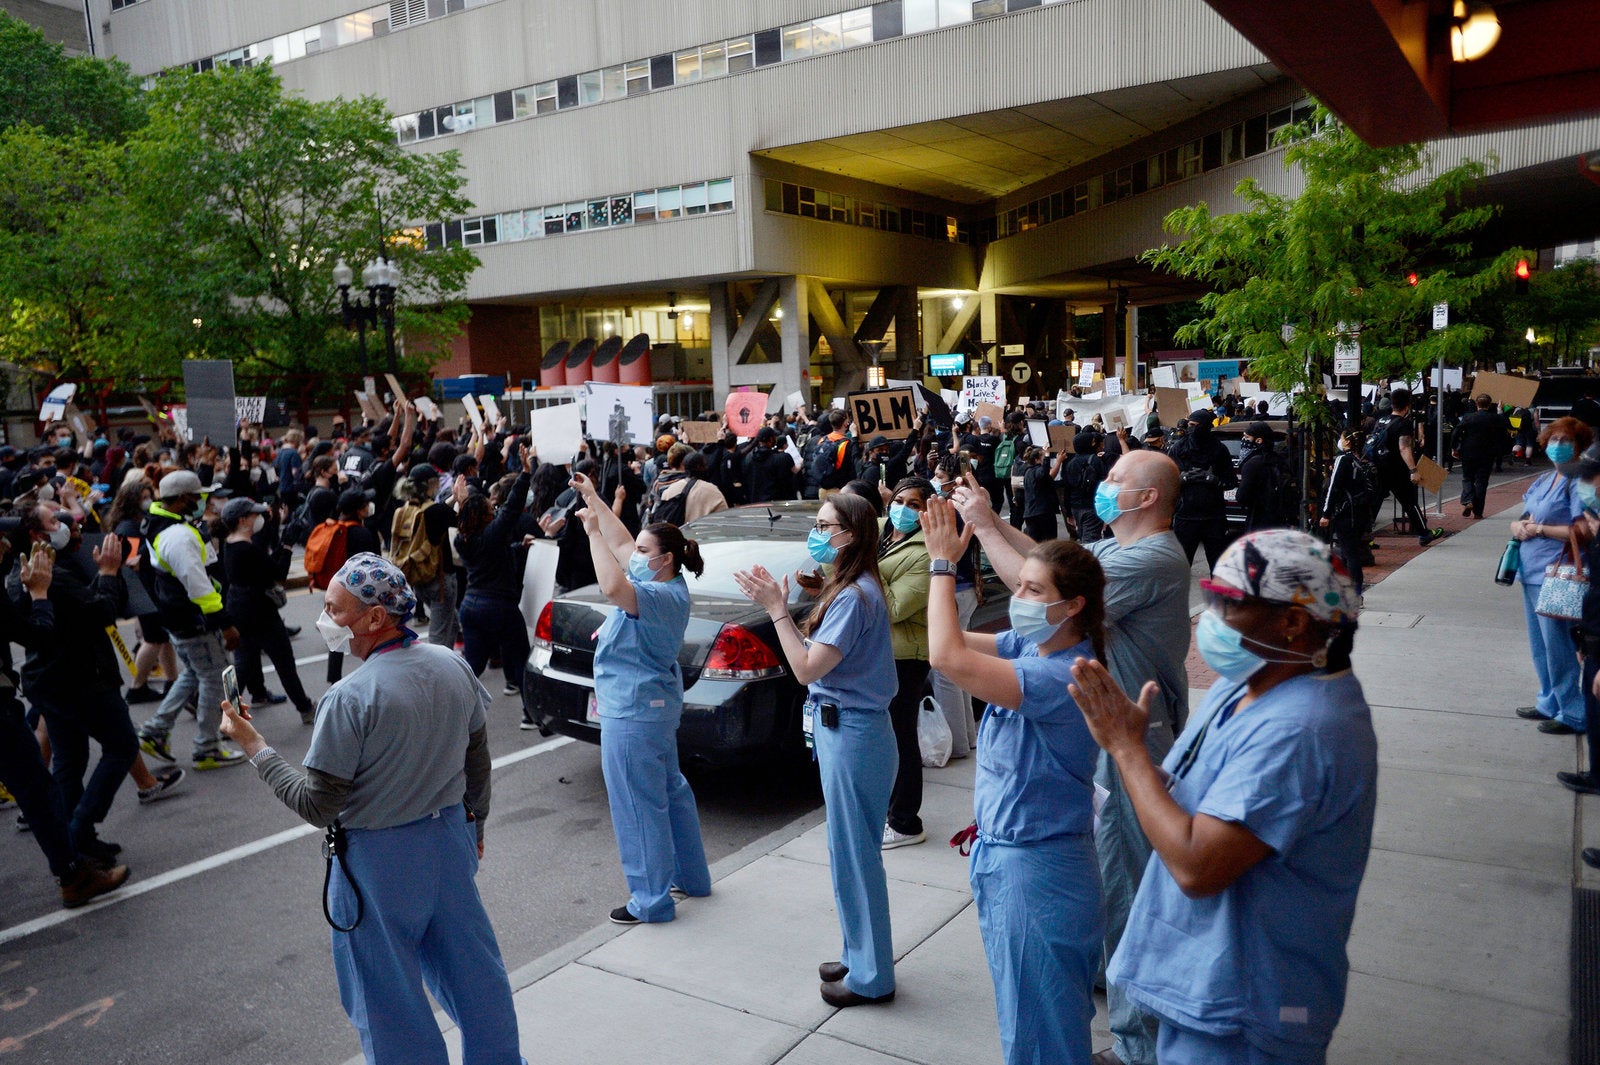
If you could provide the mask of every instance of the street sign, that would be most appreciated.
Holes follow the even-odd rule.
[[[1025,352],[1025,345],[1021,344],[1008,344],[999,346],[999,357],[1004,358],[1019,358],[1023,356]]]
[[[1011,370],[1010,376],[1016,383],[1021,384],[1025,383],[1030,380],[1033,374],[1031,367],[1027,362],[1019,362],[1014,364]]]
[[[1449,309],[1448,303],[1441,302],[1433,305],[1432,312],[1432,329],[1437,330],[1445,329],[1448,325]]]
[[[1361,371],[1361,354],[1359,341],[1353,340],[1340,340],[1335,343],[1334,352],[1334,375],[1359,375]]]

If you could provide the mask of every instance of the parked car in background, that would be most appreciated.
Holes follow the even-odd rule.
[[[805,691],[789,671],[769,617],[739,592],[733,573],[759,563],[777,575],[791,574],[790,610],[798,618],[812,602],[794,585],[792,573],[816,568],[805,547],[820,504],[815,501],[793,501],[728,509],[687,524],[683,532],[699,543],[706,570],[700,578],[685,573],[691,595],[691,617],[678,658],[684,681],[684,708],[679,730],[680,762],[717,769],[803,754],[800,714]],[[614,608],[594,585],[560,595],[544,607],[537,621],[522,694],[525,707],[543,731],[599,743],[599,724],[594,696],[593,665],[599,629]],[[1006,625],[1008,592],[986,569],[987,602],[974,617],[973,629],[993,632]]]

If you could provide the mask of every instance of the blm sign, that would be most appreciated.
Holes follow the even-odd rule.
[[[892,441],[912,435],[916,409],[913,390],[908,387],[850,394],[849,400],[858,436],[866,440],[879,434]]]

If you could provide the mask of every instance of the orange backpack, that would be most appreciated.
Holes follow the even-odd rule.
[[[348,558],[347,538],[349,529],[357,526],[361,522],[330,519],[326,520],[312,530],[307,540],[304,558],[305,569],[314,589],[322,590],[328,588],[335,574]]]

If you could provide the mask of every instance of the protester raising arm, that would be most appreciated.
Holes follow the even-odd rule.
[[[955,581],[933,579],[930,583],[928,610],[930,667],[957,678],[963,689],[985,701],[1015,708],[1016,675],[995,656],[996,639],[993,635],[965,632],[961,628],[954,598]],[[921,520],[930,561],[947,561],[953,566],[967,550],[977,527],[971,524],[958,534],[955,505],[936,496],[928,501]],[[968,686],[969,667],[982,669],[985,680],[994,680],[981,659],[990,659],[1010,675],[1011,690],[1013,701],[995,698],[994,684],[985,684],[981,690]]]
[[[952,499],[961,516],[975,533],[995,573],[1010,590],[1017,591],[1022,562],[1036,544],[1026,533],[998,520],[987,492],[978,483],[974,475],[969,472],[953,491]]]
[[[581,495],[585,506],[576,513],[588,537],[597,582],[608,599],[629,615],[638,615],[637,593],[627,573],[628,561],[635,550],[635,541],[621,521],[602,500],[593,481],[586,474],[575,474],[569,484]]]

